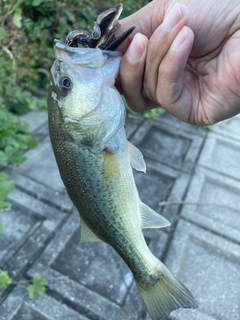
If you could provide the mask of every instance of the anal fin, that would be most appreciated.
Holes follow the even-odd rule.
[[[165,227],[170,226],[170,222],[165,218],[158,213],[142,202],[140,204],[140,208],[142,219],[142,227],[143,229],[148,228],[161,228]]]
[[[100,241],[100,240],[89,228],[86,224],[84,220],[81,217],[80,232],[80,242],[89,242]]]

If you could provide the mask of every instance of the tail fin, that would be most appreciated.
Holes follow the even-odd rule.
[[[141,285],[136,282],[138,289],[147,308],[150,315],[153,320],[164,320],[172,311],[181,307],[186,308],[197,308],[197,303],[194,298],[190,291],[179,281],[175,278],[165,266],[161,262],[161,268],[162,276],[153,287],[145,289],[142,288]]]

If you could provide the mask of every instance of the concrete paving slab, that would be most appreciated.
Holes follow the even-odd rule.
[[[236,116],[231,118],[227,120],[222,121],[216,124],[212,127],[214,133],[219,135],[227,137],[231,139],[240,140],[240,115],[236,115]]]
[[[158,118],[147,120],[141,116],[136,118],[127,118],[126,123],[127,136],[144,153],[147,164],[147,174],[134,172],[141,199],[172,222],[172,227],[159,230],[143,230],[149,247],[158,258],[166,257],[166,263],[171,271],[192,291],[199,303],[198,310],[182,310],[172,313],[168,320],[240,320],[240,280],[239,276],[240,248],[239,232],[240,226],[238,209],[240,176],[238,171],[239,145],[238,120],[234,118],[230,124],[222,123],[212,132],[207,133],[205,129],[185,124],[166,113]],[[25,289],[18,285],[14,289],[5,291],[0,302],[0,320],[61,320],[65,319],[100,320],[151,320],[136,289],[131,272],[111,247],[103,243],[79,243],[79,217],[77,212],[72,213],[72,205],[67,195],[58,171],[48,136],[47,120],[43,113],[32,118],[34,134],[41,140],[38,148],[27,152],[28,162],[16,168],[9,168],[7,173],[16,180],[17,187],[9,197],[13,204],[13,210],[0,215],[0,221],[3,225],[4,233],[0,235],[0,268],[7,269],[16,280],[32,277],[36,273],[47,279],[49,284],[46,294],[32,301],[27,298]],[[192,202],[216,202],[224,207],[216,207],[180,205],[160,207],[158,202],[173,201],[180,201],[184,200]]]
[[[138,115],[134,115],[129,113],[128,115],[127,113],[125,124],[125,129],[127,138],[129,139],[144,121],[146,120],[143,115],[139,114]]]
[[[28,276],[33,276],[36,272],[47,279],[57,278],[61,279],[65,275],[69,279],[49,281],[49,288],[53,293],[58,295],[59,299],[66,301],[67,304],[74,304],[74,308],[81,313],[87,305],[87,315],[94,317],[99,317],[102,319],[138,319],[139,315],[147,312],[137,291],[134,287],[132,274],[124,262],[111,247],[106,244],[101,242],[93,243],[79,243],[79,217],[76,211],[58,232],[54,238],[28,272]],[[150,248],[156,256],[160,257],[165,248],[168,238],[166,234],[158,230],[149,230],[146,233],[146,238]]]
[[[185,313],[190,311],[187,310],[186,308],[182,313],[183,314],[182,317],[175,313],[179,313],[181,314],[181,312],[174,312],[174,316],[172,312],[170,317],[169,315],[167,318],[167,320],[180,320],[184,319],[189,320],[215,320],[217,319],[205,314],[198,310],[198,312],[193,314],[192,317],[193,318],[184,318]],[[152,320],[148,314],[145,319],[146,320]]]
[[[37,129],[34,133],[34,137],[39,141],[41,141],[49,135],[48,123],[46,122],[44,125]]]
[[[68,202],[68,207],[63,206],[65,210],[59,210],[61,206],[52,206],[54,200],[50,205],[38,199],[37,193],[43,191],[45,187],[40,187],[38,183],[31,180],[16,172],[10,168],[7,172],[10,178],[15,178],[16,184],[17,187],[12,191],[7,200],[13,204],[12,209],[1,213],[0,218],[0,222],[3,227],[3,232],[0,236],[1,238],[0,245],[1,251],[0,268],[8,271],[11,277],[15,280],[21,278],[24,272],[29,266],[49,240],[60,224],[66,217],[66,213],[69,212],[73,205]],[[8,290],[3,290],[1,291],[3,299]],[[34,197],[33,186],[35,187],[35,195]],[[51,196],[50,192],[47,197]]]
[[[26,210],[22,207],[14,204],[10,210],[1,212],[0,220],[3,228],[3,232],[0,236],[1,241],[0,242],[0,258],[1,264],[0,268],[3,268],[3,266],[8,260],[10,258],[19,250],[29,236],[34,233],[41,223],[41,220],[33,214],[26,214]]]
[[[38,199],[33,197],[27,193],[21,190],[22,189],[15,188],[8,196],[7,198],[9,202],[17,204],[25,208],[26,210],[26,215],[30,215],[34,213],[40,216],[41,218],[55,222],[59,222],[60,221],[66,216],[66,212],[63,212],[57,209]]]
[[[33,111],[21,116],[20,119],[24,122],[25,122],[29,125],[28,130],[34,133],[34,137],[36,137],[38,141],[42,141],[45,137],[49,135],[48,124],[48,114],[45,112],[41,112],[36,110],[34,111]]]
[[[61,299],[65,299],[71,303],[76,304],[76,308],[82,310],[88,306],[89,312],[93,309],[97,315],[103,317],[109,306],[112,311],[118,313],[121,308],[119,307],[123,302],[133,280],[131,273],[123,262],[117,256],[117,262],[115,261],[116,256],[111,247],[101,242],[93,243],[79,243],[80,230],[78,213],[76,212],[67,222],[56,235],[54,239],[41,256],[40,258],[30,270],[27,274],[32,275],[38,272],[46,278],[53,278],[65,276],[69,276],[68,281],[49,281],[49,288],[61,295]],[[122,264],[120,268],[118,264]]]
[[[164,164],[182,171],[190,173],[193,168],[199,154],[199,152],[203,142],[203,137],[177,129],[173,127],[170,128],[166,125],[153,120],[145,121],[145,122],[134,135],[131,142],[138,147],[145,157]]]
[[[183,311],[181,312],[177,312],[180,314],[176,314],[172,316],[169,316],[168,319],[171,320],[179,320],[184,319],[188,320],[192,319],[197,320],[213,320],[220,319],[222,320],[222,318],[218,318],[209,316],[210,315],[205,314],[199,310],[198,311],[198,312],[191,317],[184,317]],[[187,313],[190,313],[188,312],[190,311],[186,310]],[[182,317],[181,315],[182,312]],[[175,313],[177,313],[176,311]]]
[[[68,212],[72,209],[73,205],[65,190],[65,189],[61,192],[53,190],[53,189],[34,180],[25,176],[24,174],[19,173],[18,168],[12,168],[4,171],[8,174],[9,178],[15,180],[15,185],[19,190],[23,191],[34,198],[42,201],[56,208],[61,211]],[[11,197],[12,201],[17,200],[16,196]],[[58,171],[57,166],[53,170]]]
[[[199,160],[199,165],[200,165],[218,172],[240,180],[239,160],[240,158],[240,142],[235,140],[220,136],[214,133],[209,133],[200,157]]]
[[[32,197],[17,188],[8,196],[8,200],[13,204],[11,210],[1,212],[0,217],[0,222],[3,228],[3,232],[0,236],[0,269],[7,270],[12,278],[16,280],[20,278],[38,254],[50,239],[63,220],[66,218],[66,214]],[[7,291],[2,289],[0,293],[4,296]]]
[[[186,221],[180,220],[177,227],[169,250],[165,262],[169,268],[191,291],[198,302],[199,308],[194,310],[179,310],[172,313],[172,319],[184,320],[203,319],[201,315],[205,315],[204,319],[219,320],[240,319],[240,275],[239,271],[240,259],[240,246],[230,241]]]
[[[63,303],[53,298],[48,295],[42,295],[33,299],[29,299],[27,296],[27,289],[18,284],[11,294],[7,298],[0,307],[1,320],[88,320],[90,319],[76,312],[67,306]]]
[[[24,122],[28,123],[29,127],[28,127],[31,132],[39,130],[39,129],[47,123],[48,119],[48,115],[46,112],[42,112],[35,110],[37,111],[32,111],[20,117],[20,119]]]
[[[208,131],[209,130],[204,127],[202,127],[186,123],[183,122],[179,120],[166,111],[166,112],[157,117],[154,117],[153,120],[163,124],[169,128],[169,130],[173,130],[171,129],[174,128],[180,131],[184,131],[185,132],[199,135],[203,137],[204,137],[207,135]]]
[[[191,182],[187,196],[185,200],[186,202],[181,212],[181,217],[182,217],[192,222],[230,239],[240,244],[240,209],[239,205],[240,187],[240,181],[224,176],[214,171],[198,167]]]
[[[65,192],[65,188],[58,171],[56,161],[52,149],[50,142],[50,138],[46,137],[37,147],[26,152],[25,155],[28,161],[18,166],[18,171],[31,179],[40,183],[58,192],[63,193]]]
[[[160,207],[158,203],[165,201],[181,201],[183,198],[187,189],[190,177],[190,175],[179,171],[162,164],[158,162],[152,161],[145,157],[147,168],[146,174],[134,170],[134,174],[136,183],[139,193],[141,200],[152,208],[156,211],[160,213],[168,219],[173,224],[178,215],[180,206],[168,207]],[[171,228],[164,229],[170,231]]]

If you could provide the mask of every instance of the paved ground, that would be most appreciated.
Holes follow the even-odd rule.
[[[179,122],[166,113],[154,120],[128,118],[126,126],[128,137],[144,154],[147,165],[147,174],[136,173],[136,181],[142,200],[168,218],[172,224],[171,228],[145,232],[147,241],[154,254],[163,260],[172,272],[192,291],[199,303],[199,308],[195,310],[182,310],[173,312],[169,319],[174,320],[240,320],[240,156],[240,117],[233,118],[230,123],[224,122],[214,127],[214,131],[209,131]],[[79,217],[68,198],[58,173],[48,136],[46,114],[32,113],[24,118],[29,122],[40,142],[36,149],[27,152],[28,161],[16,169],[8,169],[10,177],[16,179],[16,188],[8,198],[13,203],[12,210],[0,213],[0,221],[5,231],[0,236],[0,268],[9,271],[10,275],[18,282],[23,279],[30,279],[36,272],[49,281],[47,293],[35,299],[28,299],[26,289],[20,284],[11,285],[6,290],[1,292],[0,305],[0,320],[150,320],[138,294],[131,273],[124,263],[108,245],[101,243],[79,244]],[[161,206],[165,201],[174,203],[171,205]]]

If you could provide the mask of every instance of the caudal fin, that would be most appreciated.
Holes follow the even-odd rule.
[[[186,308],[197,308],[197,303],[190,291],[178,280],[174,277],[166,267],[161,263],[161,269],[162,275],[160,279],[156,283],[154,286],[146,289],[143,289],[141,285],[136,282],[138,289],[147,308],[150,315],[153,320],[164,320],[172,311],[181,307]]]

